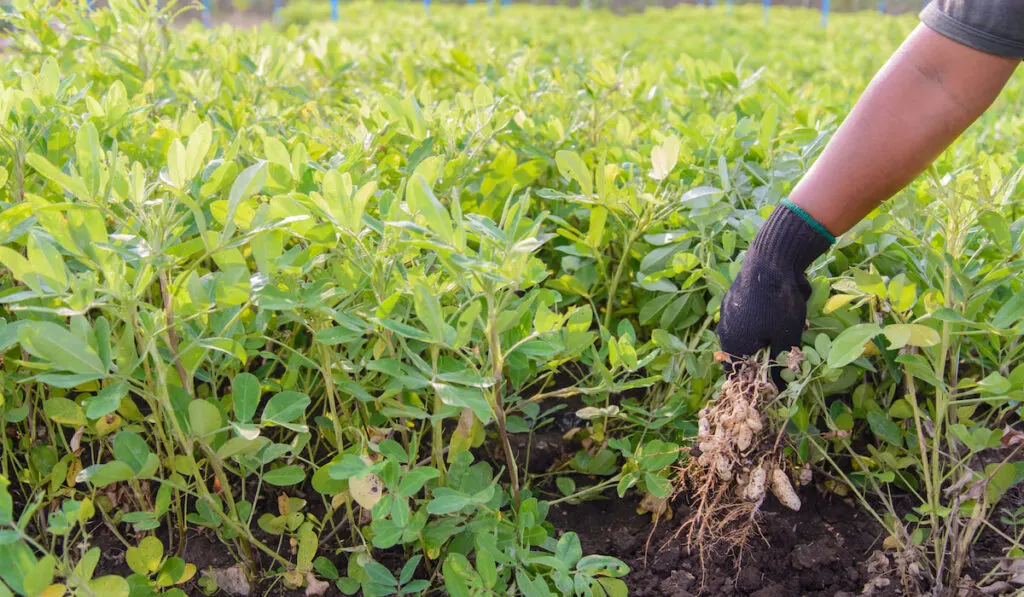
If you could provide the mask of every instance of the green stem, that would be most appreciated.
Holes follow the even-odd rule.
[[[623,252],[609,287],[608,296],[605,315],[603,324],[605,329],[610,329],[611,320],[614,311],[617,288],[629,258],[630,253],[632,246],[639,234],[639,230],[643,229],[644,225],[638,225],[636,229],[628,236],[624,246]]]
[[[437,393],[435,392],[433,409],[435,414],[431,423],[432,443],[432,459],[434,467],[438,469],[439,473],[439,482],[440,486],[445,486],[446,470],[444,464],[444,454],[443,421],[437,414],[443,407],[443,402]],[[431,355],[431,360],[433,375],[437,376],[437,362],[439,354],[439,346],[435,344],[430,347]]]
[[[613,477],[595,485],[588,487],[573,494],[548,502],[549,506],[575,499],[588,495],[601,492],[608,487],[616,485],[621,479],[621,473]]]
[[[488,320],[487,331],[489,346],[489,354],[495,383],[493,387],[493,404],[500,438],[509,472],[513,500],[516,510],[520,507],[518,468],[512,450],[507,431],[503,398],[503,359],[497,323],[498,308],[494,301],[493,293],[489,291],[486,296],[486,300],[488,311]]]

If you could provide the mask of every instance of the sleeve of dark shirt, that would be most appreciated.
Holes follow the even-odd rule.
[[[932,0],[919,15],[923,23],[936,32],[959,43],[983,52],[1005,57],[1024,59],[1024,0]]]

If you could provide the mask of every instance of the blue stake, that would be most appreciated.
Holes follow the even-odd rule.
[[[337,21],[339,18],[339,13],[338,0],[330,0],[331,10],[331,16],[332,20]]]
[[[89,12],[93,12],[95,8],[94,4],[94,0],[87,0],[87,9]]]
[[[728,13],[731,14],[733,9],[734,0],[726,0],[727,10]]]
[[[501,0],[502,7],[503,6],[510,6],[511,4],[511,0]]]
[[[210,28],[212,25],[212,19],[211,0],[203,0],[203,10],[202,19],[203,23],[206,28]]]
[[[764,19],[767,23],[769,16],[769,12],[771,1],[772,0],[763,0],[763,9]]]
[[[886,13],[886,4],[885,0],[879,0],[878,5],[878,11],[884,14]]]
[[[280,23],[280,0],[273,0],[273,16],[275,23]]]
[[[423,0],[423,3],[425,11],[429,16],[430,10],[430,8],[431,0]]]
[[[829,16],[830,10],[830,0],[822,0],[822,27],[827,27],[828,23]]]

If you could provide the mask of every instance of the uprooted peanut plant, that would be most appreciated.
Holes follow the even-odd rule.
[[[782,434],[768,419],[768,410],[778,392],[770,379],[768,363],[751,357],[730,365],[731,372],[715,399],[699,411],[696,453],[679,471],[676,493],[686,496],[692,502],[690,515],[675,536],[685,536],[688,545],[704,554],[724,544],[742,548],[756,531],[758,514],[769,492],[788,508],[799,511],[801,502],[791,482],[780,442]]]

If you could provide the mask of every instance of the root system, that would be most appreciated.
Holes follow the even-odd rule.
[[[700,552],[702,562],[706,554],[717,548],[742,548],[758,530],[758,512],[769,491],[787,508],[799,510],[800,500],[786,471],[779,444],[779,434],[772,429],[765,415],[765,410],[777,394],[766,363],[751,359],[733,364],[732,370],[717,399],[701,410],[698,434],[694,454],[680,471],[676,485],[677,494],[685,492],[691,501],[691,513],[674,536],[676,540],[685,535],[687,547]]]

